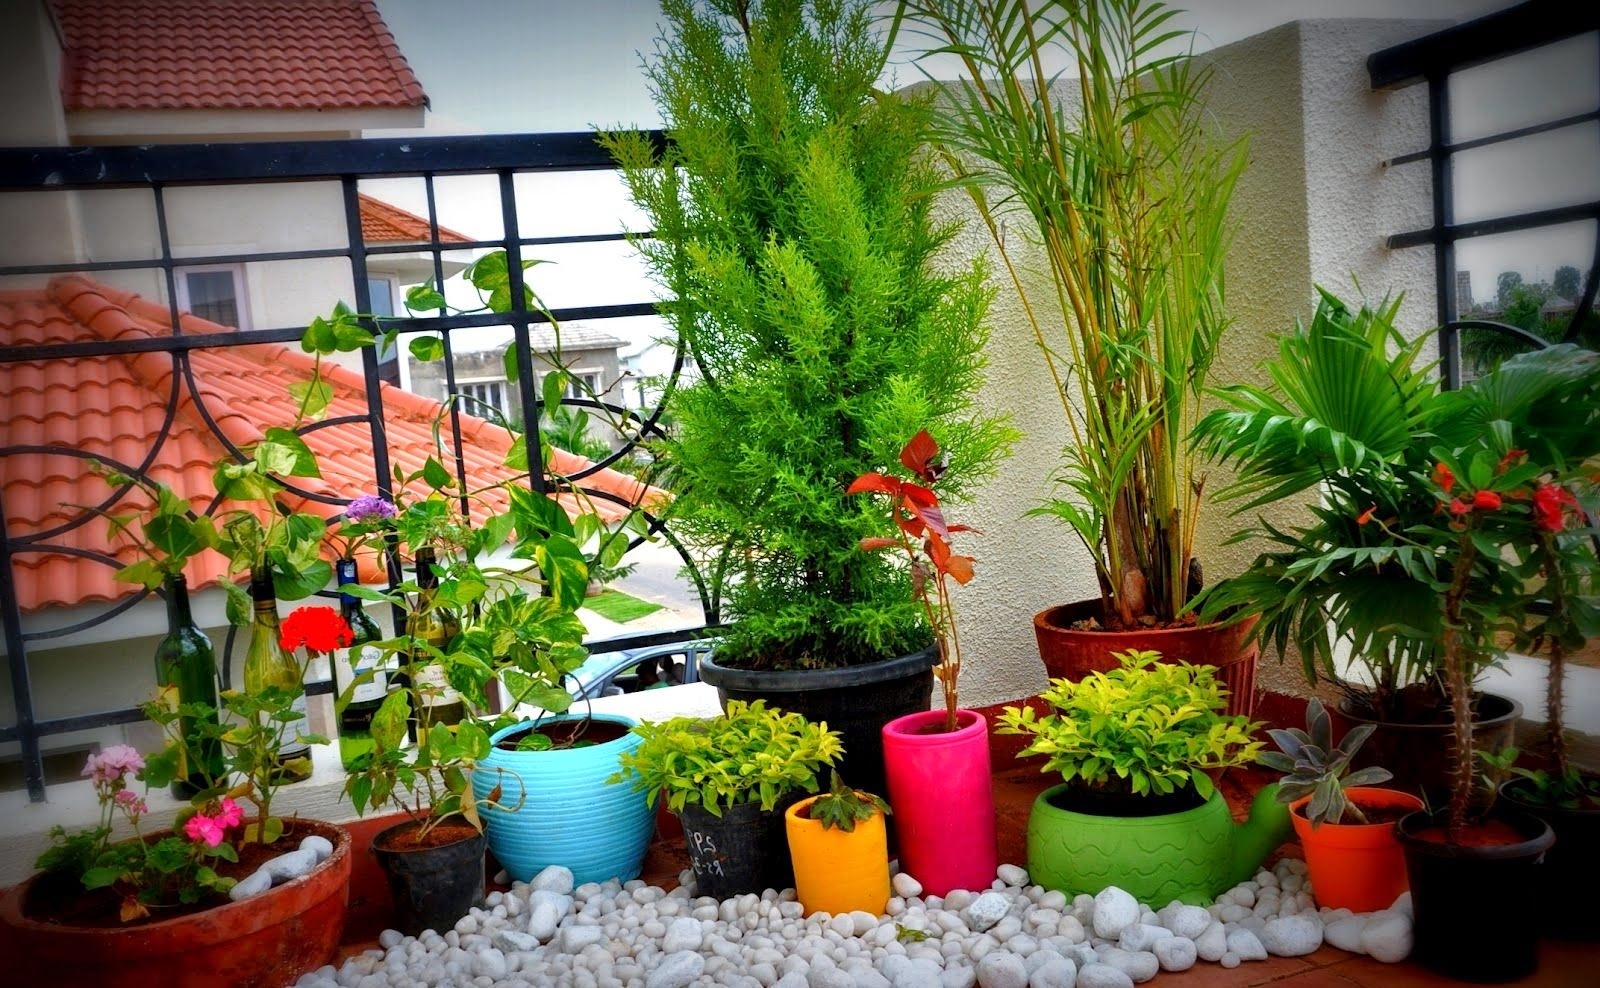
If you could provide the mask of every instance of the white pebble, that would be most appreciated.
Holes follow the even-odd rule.
[[[1093,898],[1092,928],[1095,936],[1107,939],[1116,939],[1125,928],[1137,922],[1139,917],[1139,903],[1131,894],[1115,886],[1109,886]]]
[[[1023,868],[1013,864],[1000,864],[997,869],[997,878],[1008,886],[1019,888],[1027,886],[1029,877],[1028,872]]]
[[[1094,963],[1079,968],[1075,984],[1076,988],[1132,988],[1134,982],[1126,972],[1104,964]]]
[[[891,883],[892,890],[896,896],[906,899],[921,895],[923,889],[923,885],[908,873],[900,872],[893,876]]]
[[[1395,963],[1403,960],[1410,954],[1413,944],[1412,920],[1399,910],[1384,910],[1371,915],[1362,933],[1361,941],[1362,951],[1382,963]]]

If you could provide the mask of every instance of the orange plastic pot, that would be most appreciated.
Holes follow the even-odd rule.
[[[793,864],[797,897],[809,914],[822,911],[835,915],[860,910],[881,916],[889,898],[890,886],[885,818],[880,811],[848,831],[827,827],[804,815],[817,797],[811,797],[794,804],[785,813],[786,834]]]
[[[1349,909],[1360,914],[1388,908],[1408,887],[1404,852],[1396,834],[1396,821],[1363,824],[1323,823],[1314,828],[1303,812],[1310,796],[1291,803],[1291,820],[1304,852],[1315,901],[1321,907]],[[1358,787],[1346,790],[1346,797],[1365,811],[1380,808],[1403,808],[1409,811],[1422,809],[1422,800],[1408,792],[1374,787]]]

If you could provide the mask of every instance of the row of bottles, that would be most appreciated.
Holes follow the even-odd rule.
[[[336,719],[340,758],[347,771],[361,768],[374,749],[370,723],[390,690],[409,688],[405,667],[383,668],[381,651],[373,644],[384,637],[376,621],[346,588],[358,580],[353,560],[339,560],[336,566],[341,614],[354,633],[352,646],[329,657],[335,696],[342,695],[352,682],[370,670],[371,676],[353,688],[350,701]],[[161,701],[175,711],[179,704],[204,703],[214,711],[220,708],[216,662],[212,642],[193,620],[185,577],[170,578],[165,587],[169,631],[158,644],[155,659]],[[270,686],[291,690],[300,686],[300,665],[279,643],[279,613],[270,572],[253,572],[249,590],[253,608],[243,668],[243,687],[249,692]],[[409,735],[414,742],[419,727],[458,724],[466,714],[464,698],[448,684],[441,667],[419,649],[413,651],[411,667],[417,669],[419,710],[411,711]],[[433,601],[438,582],[434,550],[424,547],[417,552],[416,566],[419,601],[405,630],[418,641],[442,650],[458,629],[452,615]],[[180,718],[179,729],[189,741],[172,793],[187,800],[224,774],[219,742],[191,718]],[[278,782],[285,784],[305,780],[311,775],[310,747],[303,737],[311,731],[303,691],[292,706],[302,716],[286,726],[279,754]],[[209,721],[220,723],[214,712]]]

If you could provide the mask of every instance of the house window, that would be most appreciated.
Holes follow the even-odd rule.
[[[375,277],[367,279],[371,306],[370,313],[378,317],[390,317],[394,315],[394,287],[391,279]]]
[[[242,272],[238,266],[182,269],[176,273],[179,307],[199,317],[221,325],[247,329],[247,310],[243,303]]]
[[[586,371],[570,370],[568,374],[568,383],[566,393],[567,399],[599,399],[599,373],[595,371]]]
[[[462,412],[491,420],[496,420],[496,413],[514,421],[513,410],[508,399],[507,381],[502,380],[457,381],[455,394],[459,396],[458,406]]]

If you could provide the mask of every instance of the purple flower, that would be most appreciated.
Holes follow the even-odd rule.
[[[352,524],[365,524],[371,522],[393,519],[396,515],[396,509],[393,503],[377,495],[363,495],[354,499],[347,508],[345,514],[346,522]]]

